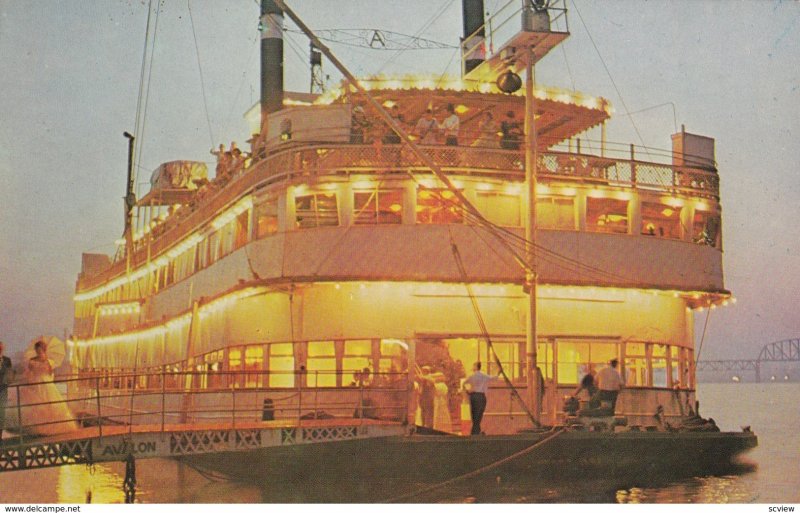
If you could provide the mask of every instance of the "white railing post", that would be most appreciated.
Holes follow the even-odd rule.
[[[103,435],[102,428],[101,409],[100,386],[100,377],[96,375],[95,380],[95,385],[96,407],[96,420],[98,428],[98,434],[101,444],[102,442]]]
[[[232,416],[231,429],[235,429],[236,406],[236,389],[235,387],[231,389],[232,401],[232,405],[231,410]]]
[[[319,380],[318,382],[319,371],[315,371],[315,384],[316,386],[314,390],[314,405],[313,403],[314,411],[314,416],[315,420],[317,418],[318,406],[318,400]]]
[[[364,421],[364,387],[363,382],[359,384],[359,403],[358,407],[359,419],[359,425],[363,425]]]
[[[165,381],[165,371],[162,365],[161,374],[161,433],[164,433],[165,429],[165,416],[166,412],[165,411],[166,407],[165,400],[165,394],[166,390]]]
[[[298,425],[300,424],[302,413],[302,399],[303,387],[303,383],[301,382],[298,387],[299,391],[298,398],[298,411],[297,415]]]
[[[24,434],[23,425],[22,410],[21,406],[20,393],[20,387],[23,385],[17,384],[16,387],[16,393],[17,409],[19,429],[19,444],[22,444],[23,440],[23,432]],[[25,451],[20,451],[21,453]]]

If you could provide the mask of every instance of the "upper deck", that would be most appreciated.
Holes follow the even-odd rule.
[[[265,136],[252,140],[252,155],[235,166],[219,167],[215,179],[189,194],[184,190],[154,190],[141,200],[129,275],[123,258],[101,269],[85,270],[78,279],[76,301],[104,302],[143,297],[148,294],[107,293],[153,274],[152,280],[165,286],[188,275],[179,260],[191,252],[190,273],[207,266],[231,251],[267,234],[285,233],[316,227],[382,223],[381,216],[390,223],[409,225],[436,224],[471,224],[465,217],[434,214],[425,197],[442,187],[420,160],[403,145],[387,138],[385,127],[365,112],[368,129],[359,132],[353,104],[342,93],[332,99],[323,98],[315,105],[291,106],[272,115]],[[607,120],[610,109],[604,100],[544,91],[537,103],[537,126],[550,128],[550,136],[539,137],[537,229],[641,235],[721,247],[719,232],[719,180],[714,165],[687,165],[684,157],[626,146],[614,148],[604,141],[590,145],[575,136]],[[457,86],[429,90],[404,89],[400,81],[373,86],[373,93],[387,106],[402,108],[399,117],[412,116],[431,105],[454,104],[462,122],[457,145],[423,144],[421,149],[448,174],[489,219],[509,228],[523,227],[521,212],[527,208],[524,193],[524,152],[519,148],[501,149],[499,127],[494,141],[484,145],[478,119],[486,113],[521,112],[524,97],[458,90]],[[362,189],[398,191],[390,212],[370,203],[359,206],[379,209],[368,223],[354,205]],[[672,279],[666,287],[722,290],[719,252],[712,266],[719,277],[683,287]],[[490,212],[494,200],[510,199],[514,210],[511,222],[503,212]],[[254,212],[267,197],[273,198],[274,220]],[[314,194],[336,192],[332,211],[320,215],[323,198]],[[602,244],[595,234],[588,239],[590,248]],[[672,252],[676,246],[659,246],[658,252]]]

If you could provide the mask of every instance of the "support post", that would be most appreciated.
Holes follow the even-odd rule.
[[[525,161],[526,181],[528,188],[528,216],[526,224],[526,238],[528,246],[527,256],[528,262],[526,274],[526,284],[529,304],[526,335],[526,374],[530,408],[535,423],[539,425],[541,409],[540,371],[537,365],[537,308],[536,295],[537,291],[536,282],[536,259],[534,242],[536,238],[536,186],[537,178],[536,169],[538,156],[537,147],[535,120],[535,107],[534,88],[535,84],[534,57],[534,50],[531,46],[527,59],[525,117],[525,126],[526,144]]]
[[[125,504],[131,504],[135,502],[136,488],[137,481],[136,476],[136,472],[135,459],[132,453],[129,453],[126,459],[125,475],[123,485],[123,489],[125,496]]]

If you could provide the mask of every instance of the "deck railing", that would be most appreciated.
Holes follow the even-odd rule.
[[[407,373],[374,373],[368,378],[342,386],[310,386],[338,375],[349,379],[353,374],[333,371],[283,372],[249,371],[193,371],[173,372],[165,370],[157,372],[135,372],[115,374],[112,381],[100,375],[63,378],[52,382],[18,383],[9,386],[5,428],[18,433],[20,440],[32,435],[41,436],[62,434],[74,430],[77,425],[96,426],[101,437],[104,425],[146,424],[163,432],[168,426],[176,424],[209,425],[229,425],[234,428],[237,423],[264,421],[294,421],[333,418],[379,419],[401,423],[407,419],[409,391]],[[289,377],[296,385],[291,387],[266,387],[270,376]]]
[[[222,208],[257,186],[280,182],[307,182],[328,176],[379,175],[384,179],[393,175],[401,177],[410,173],[427,173],[426,167],[411,151],[399,144],[340,144],[320,143],[289,147],[274,153],[248,167],[218,178],[199,192],[189,205],[178,210],[160,226],[156,227],[149,248],[142,242],[132,257],[132,265],[136,267],[159,255],[215,216]],[[635,148],[631,148],[628,155],[612,157],[579,152],[553,151],[539,153],[538,178],[544,185],[557,183],[601,185],[718,199],[719,178],[715,170],[637,160]],[[523,182],[524,177],[524,155],[522,151],[460,146],[435,145],[422,148],[446,173],[457,176],[466,176]],[[85,289],[97,286],[125,271],[126,262],[120,259],[105,271],[92,276],[81,277],[80,288]]]

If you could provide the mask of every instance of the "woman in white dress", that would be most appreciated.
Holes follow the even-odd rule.
[[[485,111],[480,121],[478,129],[478,136],[470,147],[487,148],[499,148],[498,127],[494,121],[492,111]]]
[[[448,402],[448,388],[445,383],[446,379],[443,373],[439,372],[432,375],[435,383],[434,390],[434,418],[433,429],[440,431],[448,432],[452,431],[452,422]]]
[[[20,424],[27,431],[39,435],[51,435],[71,432],[77,430],[78,426],[63,397],[53,382],[53,373],[54,361],[48,358],[46,351],[46,343],[40,339],[35,345],[36,356],[29,359],[26,371],[26,384],[20,386],[20,397],[22,418]]]

